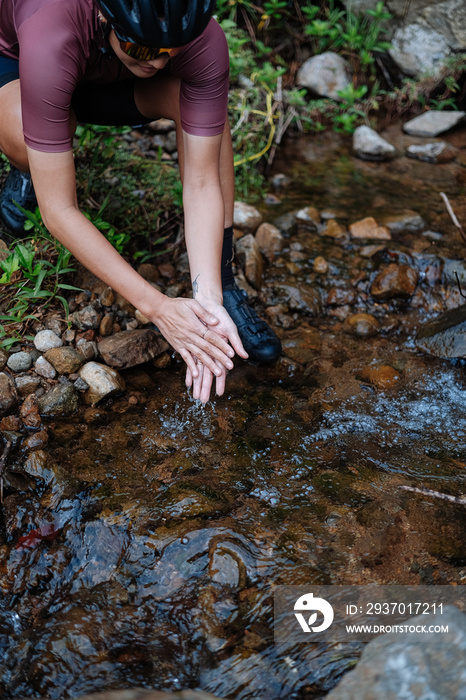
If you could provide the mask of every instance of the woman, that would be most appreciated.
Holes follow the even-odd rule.
[[[204,402],[209,398],[214,375],[218,396],[224,392],[226,371],[232,368],[234,354],[260,361],[274,360],[280,352],[280,342],[271,329],[255,314],[234,282],[231,269],[234,184],[232,145],[226,116],[228,85],[228,50],[223,32],[212,16],[215,0],[99,0],[99,6],[92,0],[0,0],[0,149],[13,165],[0,197],[0,215],[9,230],[21,232],[23,221],[12,200],[30,209],[35,193],[45,225],[89,270],[122,295],[154,323],[187,364],[186,384],[193,387],[193,396]],[[123,259],[78,208],[71,138],[77,121],[113,125],[147,123],[162,116],[176,121],[180,172],[182,178],[185,234],[193,288],[193,299],[166,297],[141,278]]]

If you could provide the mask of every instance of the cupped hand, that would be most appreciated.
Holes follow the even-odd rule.
[[[217,396],[223,395],[225,389],[226,377],[226,370],[224,366],[220,366],[221,373],[214,375],[209,367],[198,363],[197,366],[198,372],[195,377],[188,365],[186,375],[186,387],[192,387],[193,399],[200,399],[204,404],[209,400],[214,377],[216,378],[216,392]],[[229,341],[239,356],[245,359],[249,356],[244,349],[235,325],[224,307],[208,300],[202,300],[203,306],[213,313],[218,321],[216,324],[208,324],[208,332],[204,335],[210,339],[215,333]]]
[[[226,370],[233,368],[232,357],[236,348],[233,342],[229,345],[230,335],[234,337],[231,327],[226,335],[225,320],[220,312],[218,317],[216,311],[225,311],[218,303],[214,312],[207,309],[196,300],[184,298],[174,298],[164,297],[158,307],[155,322],[163,335],[170,344],[183,358],[193,379],[197,380],[200,374],[200,366],[207,370],[218,378],[226,377]],[[238,336],[234,341],[239,350],[244,350]]]

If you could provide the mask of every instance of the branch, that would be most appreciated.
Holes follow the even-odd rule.
[[[459,231],[464,241],[466,242],[466,234],[464,230],[458,220],[455,214],[447,196],[445,193],[441,192],[440,195],[444,201],[448,212],[455,226]]]
[[[449,501],[457,504],[466,505],[466,498],[462,497],[454,496],[433,490],[424,488],[411,487],[406,485],[399,486],[400,489],[424,495],[435,497],[440,499]]]

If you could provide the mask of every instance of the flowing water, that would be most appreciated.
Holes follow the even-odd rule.
[[[179,364],[162,370],[146,365],[126,372],[128,392],[102,406],[84,408],[74,420],[48,420],[49,444],[35,451],[14,451],[6,479],[0,557],[0,692],[3,697],[72,697],[103,689],[137,687],[168,689],[201,688],[224,698],[322,698],[362,653],[359,643],[333,648],[316,643],[290,647],[288,654],[278,653],[273,644],[273,589],[279,585],[394,583],[421,584],[464,583],[466,572],[466,511],[464,505],[406,490],[406,486],[459,496],[465,492],[466,454],[466,388],[463,363],[427,357],[414,348],[415,327],[441,309],[461,303],[458,291],[426,285],[414,304],[378,306],[383,333],[367,339],[349,335],[337,313],[288,313],[280,328],[286,357],[270,369],[238,362],[224,396],[202,408],[185,393]],[[292,184],[282,194],[282,206],[267,210],[268,219],[305,205],[344,210],[350,221],[385,210],[416,209],[442,237],[434,242],[418,233],[391,242],[388,247],[402,255],[462,257],[462,245],[439,201],[438,190],[448,191],[459,215],[466,209],[461,193],[465,171],[461,159],[451,166],[433,166],[400,159],[384,166],[354,161],[345,146],[316,145],[314,140],[291,143],[276,170],[293,161]],[[267,278],[269,294],[276,284],[328,286],[313,273],[312,262],[317,252],[327,258],[334,284],[357,285],[360,266],[369,265],[358,245],[318,239],[303,231],[295,233]],[[363,292],[351,310],[378,311]]]

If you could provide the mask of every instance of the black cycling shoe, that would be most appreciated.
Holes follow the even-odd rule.
[[[0,194],[0,218],[9,232],[17,236],[26,235],[24,230],[25,216],[14,203],[15,202],[25,209],[34,211],[37,205],[35,194],[30,174],[26,172],[22,172],[12,166]]]
[[[260,363],[272,362],[278,358],[282,350],[281,342],[272,329],[268,326],[266,322],[260,319],[248,303],[248,294],[235,285],[227,286],[223,291],[223,305],[231,317],[237,327],[239,335],[250,360]]]

